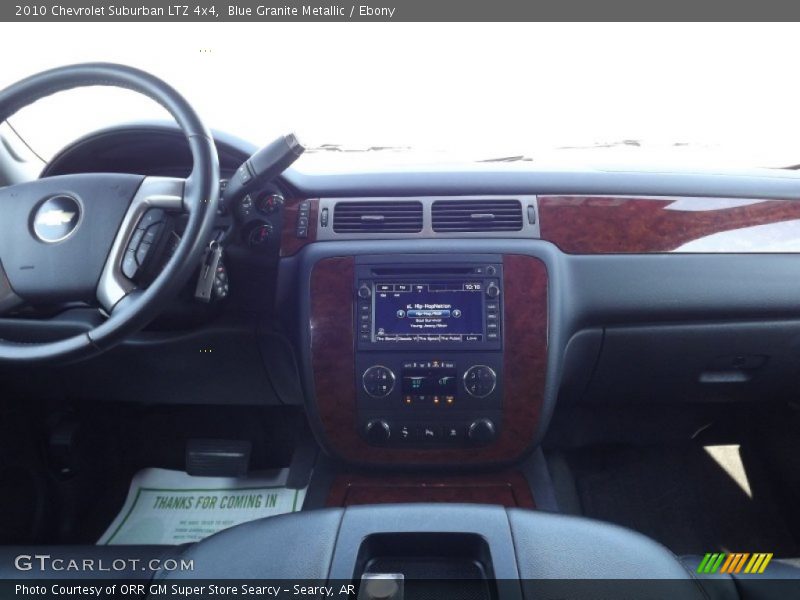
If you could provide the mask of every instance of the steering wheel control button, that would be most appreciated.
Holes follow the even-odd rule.
[[[135,257],[135,253],[131,251],[126,252],[122,262],[122,271],[123,275],[129,279],[133,279],[138,271],[138,265]]]
[[[368,395],[375,398],[382,398],[387,396],[393,391],[395,384],[395,375],[388,367],[377,365],[369,368],[365,371],[362,377],[363,388]]]
[[[136,261],[140,267],[146,259],[151,246],[149,243],[141,243],[137,249],[135,253]]]
[[[135,229],[132,235],[128,246],[128,250],[135,251],[139,244],[141,242],[145,232],[140,229]]]
[[[491,394],[495,389],[497,380],[495,371],[491,368],[485,365],[474,365],[465,372],[463,378],[463,383],[466,390],[471,396],[478,398],[483,398]]]
[[[157,223],[148,227],[144,234],[142,238],[142,243],[150,244],[154,243],[156,239],[162,223]]]
[[[81,206],[75,198],[65,195],[57,195],[48,199],[39,206],[33,214],[31,226],[34,234],[39,240],[48,243],[57,243],[65,240],[76,231],[81,220]]]
[[[145,230],[149,229],[153,225],[159,223],[163,220],[164,216],[164,211],[161,209],[149,209],[144,215],[140,221],[137,226],[138,229]]]

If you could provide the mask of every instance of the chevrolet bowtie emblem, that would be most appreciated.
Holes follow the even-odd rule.
[[[55,243],[65,240],[79,227],[81,220],[81,204],[74,198],[65,194],[51,197],[42,203],[31,216],[30,225],[34,234],[39,240],[49,243]]]
[[[78,213],[55,209],[38,214],[36,218],[36,223],[42,225],[52,227],[69,224]]]

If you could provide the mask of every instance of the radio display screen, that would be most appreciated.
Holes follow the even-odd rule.
[[[374,342],[480,342],[484,340],[483,296],[483,281],[451,281],[376,283],[374,287]]]

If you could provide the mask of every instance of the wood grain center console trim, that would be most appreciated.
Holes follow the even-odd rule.
[[[490,474],[433,476],[415,475],[388,475],[374,476],[358,474],[344,474],[337,476],[332,485],[327,500],[327,507],[342,507],[367,504],[438,502],[489,504],[534,509],[535,503],[528,481],[519,471],[508,470]]]
[[[544,400],[548,343],[548,276],[545,264],[537,258],[521,255],[503,255],[504,289],[503,421],[497,441],[483,447],[428,449],[386,448],[369,445],[358,432],[357,423],[353,291],[355,260],[350,256],[326,258],[315,263],[311,274],[310,303],[311,360],[314,388],[310,407],[319,417],[325,446],[338,456],[352,463],[406,465],[450,465],[467,466],[510,462],[520,458],[533,442]]]

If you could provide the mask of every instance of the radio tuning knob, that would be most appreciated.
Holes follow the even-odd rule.
[[[500,295],[500,290],[498,286],[494,283],[490,283],[486,289],[486,295],[490,298],[496,298]]]
[[[469,426],[468,433],[468,439],[472,442],[478,445],[484,445],[490,443],[496,439],[497,433],[494,423],[489,419],[482,418],[475,421]]]
[[[367,422],[364,429],[365,436],[370,443],[373,444],[381,445],[387,442],[391,436],[391,429],[389,423],[382,419],[374,419]]]
[[[362,284],[359,288],[357,293],[360,298],[365,299],[369,299],[371,295],[371,291],[370,287],[365,284]]]

